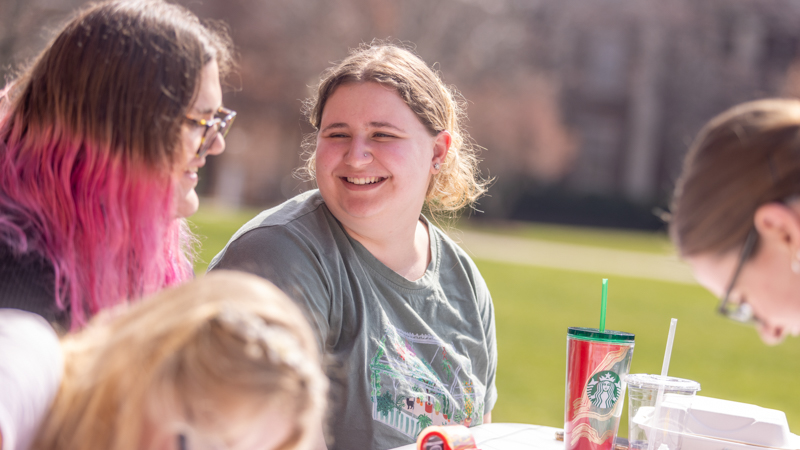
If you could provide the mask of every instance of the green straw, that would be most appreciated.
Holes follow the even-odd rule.
[[[602,284],[601,309],[600,322],[599,331],[604,333],[605,329],[606,313],[607,303],[607,299],[608,279],[603,279]]]

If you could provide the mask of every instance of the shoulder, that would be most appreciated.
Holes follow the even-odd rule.
[[[455,263],[473,276],[478,278],[482,281],[482,277],[475,263],[466,251],[450,236],[442,230],[434,225],[429,223],[432,230],[431,234],[439,247],[442,260],[442,268],[452,268]]]
[[[438,246],[438,255],[437,268],[439,282],[449,299],[453,300],[460,295],[465,295],[475,302],[475,306],[480,310],[491,307],[491,296],[487,285],[477,266],[467,252],[452,238],[446,233],[434,225],[429,223],[431,230],[431,235],[434,245]]]
[[[27,448],[34,437],[40,422],[44,417],[58,390],[63,372],[63,358],[59,340],[50,325],[39,315],[17,309],[0,309],[0,387],[0,427],[3,437],[3,448]]]
[[[301,252],[306,248],[322,246],[327,242],[326,236],[331,234],[331,217],[317,189],[299,195],[277,206],[262,212],[242,226],[231,238],[226,246],[212,261],[209,267],[214,268],[222,262],[248,258],[260,259],[268,255],[271,259],[277,256],[284,257]]]
[[[245,224],[232,236],[231,242],[252,231],[273,227],[283,227],[290,229],[297,227],[303,227],[305,223],[312,224],[316,222],[315,216],[324,215],[327,208],[318,190],[311,190],[292,198],[277,206],[263,211]]]
[[[55,350],[60,354],[58,337],[50,324],[43,318],[37,314],[17,309],[7,308],[0,308],[0,322],[3,326],[0,329],[0,340],[4,341],[8,339],[13,339],[19,336],[31,337],[30,341]]]
[[[68,328],[69,324],[69,314],[65,311],[58,308],[55,302],[55,274],[52,264],[37,253],[30,251],[23,254],[16,254],[8,244],[0,242],[0,308],[13,308],[39,314],[47,320]]]
[[[9,361],[18,358],[25,358],[29,355],[39,355],[43,366],[57,366],[60,372],[62,358],[59,339],[53,328],[44,318],[37,314],[22,310],[10,308],[0,308],[0,361]],[[17,365],[22,362],[17,360]]]

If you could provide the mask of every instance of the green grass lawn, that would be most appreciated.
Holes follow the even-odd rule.
[[[610,278],[607,328],[636,333],[636,342],[631,373],[660,373],[671,317],[678,318],[678,323],[669,374],[701,382],[701,395],[749,403],[786,412],[792,430],[800,432],[800,389],[796,386],[800,369],[800,340],[791,338],[779,347],[765,347],[753,329],[733,323],[716,315],[714,298],[700,287],[620,277]],[[478,260],[478,265],[492,293],[495,305],[499,360],[497,384],[501,396],[494,412],[495,421],[534,423],[559,427],[563,426],[567,326],[598,327],[601,275],[527,267]],[[623,415],[620,435],[627,435],[627,407]]]
[[[260,212],[260,210],[248,209],[234,210],[216,207],[202,201],[200,210],[189,219],[190,226],[197,236],[200,244],[194,266],[196,274],[201,275],[205,273],[209,263],[216,254],[224,248],[231,236],[244,224]]]
[[[800,339],[792,338],[776,348],[762,345],[753,329],[730,322],[714,314],[715,299],[701,287],[613,276],[610,280],[607,328],[636,333],[636,344],[631,371],[635,373],[660,373],[670,318],[679,319],[669,375],[697,380],[702,386],[701,395],[749,403],[786,412],[792,431],[800,434]],[[478,265],[493,295],[496,311],[499,357],[497,384],[500,396],[493,414],[495,421],[530,423],[563,427],[566,339],[567,326],[597,327],[602,275],[530,267],[477,260]],[[494,228],[493,232],[553,241],[621,249],[665,253],[671,252],[664,234],[536,225],[516,225],[509,228]],[[198,274],[204,273],[208,262],[220,251],[234,231],[259,211],[225,211],[206,205],[191,219],[202,246],[195,269]],[[627,407],[623,414],[620,436],[627,435]]]
[[[605,248],[663,254],[669,254],[675,252],[665,232],[658,232],[610,229],[522,222],[495,223],[474,220],[472,221],[463,221],[458,225],[459,229],[478,231],[482,232],[571,244]]]

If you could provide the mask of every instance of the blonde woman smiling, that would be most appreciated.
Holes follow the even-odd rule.
[[[493,304],[485,282],[472,260],[422,213],[451,213],[471,204],[483,193],[485,183],[478,178],[476,156],[462,127],[463,109],[438,75],[410,51],[392,45],[374,44],[354,50],[349,57],[324,73],[315,97],[308,102],[307,115],[317,131],[312,140],[307,169],[320,187],[262,213],[239,230],[221,253],[211,262],[211,267],[250,271],[274,282],[305,309],[322,350],[332,359],[333,406],[329,446],[339,449],[366,448],[383,449],[412,443],[424,426],[460,423],[472,426],[489,421],[497,397],[495,378],[497,360]]]

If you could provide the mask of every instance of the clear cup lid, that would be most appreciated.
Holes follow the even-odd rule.
[[[675,391],[701,391],[701,384],[692,380],[652,374],[628,374],[625,379],[629,387],[638,388],[646,388],[659,389],[662,385],[666,390]]]

